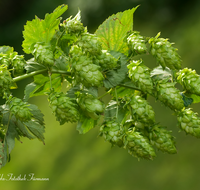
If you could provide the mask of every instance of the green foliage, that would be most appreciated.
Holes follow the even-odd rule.
[[[44,20],[37,17],[25,25],[23,34],[24,38],[22,46],[25,53],[32,54],[32,58],[26,61],[23,55],[18,55],[11,46],[0,46],[0,95],[6,102],[0,106],[0,166],[4,166],[9,161],[11,152],[15,145],[15,139],[21,141],[21,137],[32,139],[36,138],[44,143],[44,134],[45,130],[43,116],[37,106],[28,103],[29,98],[42,95],[47,97],[51,109],[60,125],[67,123],[77,123],[77,129],[80,134],[85,134],[95,127],[99,127],[99,135],[114,146],[123,147],[133,156],[139,159],[153,159],[157,156],[154,148],[170,154],[176,153],[175,141],[170,131],[158,124],[155,119],[155,113],[147,98],[152,96],[174,112],[178,120],[178,126],[187,133],[196,137],[200,138],[200,118],[188,107],[194,103],[200,102],[199,83],[199,75],[190,69],[181,67],[181,60],[176,48],[167,39],[159,38],[160,33],[155,37],[150,38],[143,36],[137,31],[133,31],[133,14],[137,7],[111,16],[101,25],[94,34],[89,33],[81,21],[81,14],[80,10],[74,18],[70,17],[61,22],[61,16],[67,9],[67,5],[61,5],[50,14],[46,14]],[[33,81],[26,85],[24,92],[24,100],[12,96],[13,89],[17,88],[16,82],[33,77]],[[137,57],[141,54],[153,55],[161,66],[150,69],[142,59]],[[183,86],[183,92],[176,87],[177,82]],[[109,94],[110,98],[105,101],[101,98]],[[102,96],[98,95],[101,90],[106,91]],[[65,81],[66,88],[62,89]]]

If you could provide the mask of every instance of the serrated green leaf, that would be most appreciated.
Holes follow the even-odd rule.
[[[44,125],[44,115],[39,109],[36,105],[32,104],[30,104],[29,107],[31,110],[30,111],[35,119],[42,125]]]
[[[187,96],[183,93],[181,93],[183,101],[184,101],[184,106],[187,107],[193,103],[193,98]]]
[[[49,77],[41,74],[34,76],[34,82],[29,84],[25,87],[25,95],[24,100],[26,101],[31,97],[37,96],[44,95],[49,92],[51,87]],[[63,79],[62,75],[58,74],[53,74],[51,75],[52,85],[53,87],[56,92],[61,90],[62,89],[62,85]]]
[[[83,115],[81,115],[81,117],[78,123],[76,128],[79,132],[80,134],[84,134],[88,132],[90,130],[95,127],[96,123],[96,120],[94,120],[91,118],[86,117]]]
[[[53,13],[44,15],[46,16],[44,20],[40,19],[37,17],[31,21],[27,21],[26,26],[25,24],[23,34],[24,40],[22,46],[25,53],[29,54],[33,52],[34,47],[33,47],[35,43],[40,42],[50,43],[50,42],[59,26],[60,21],[61,20],[57,18],[59,17],[67,10],[68,6],[66,5],[61,5],[55,9]]]
[[[13,47],[7,46],[0,46],[0,53],[7,54],[9,54],[13,52],[14,51]]]
[[[36,62],[34,58],[29,59],[26,63],[25,68],[27,70],[27,74],[28,73],[35,71],[46,69],[47,68],[43,65]]]
[[[31,121],[24,122],[24,123],[31,133],[34,135],[45,144],[44,141],[45,138],[44,137],[45,128],[44,125],[42,125],[35,120],[29,120]]]
[[[124,39],[128,31],[132,31],[133,29],[133,14],[137,8],[137,7],[130,10],[127,10],[123,12],[120,12],[111,16],[102,23],[99,27],[95,33],[99,38],[100,36],[100,42],[101,40],[103,49],[110,50],[118,51],[127,55],[128,53],[128,47],[127,45],[124,41]]]
[[[124,58],[125,55],[120,53],[121,52],[113,52],[112,50],[111,54],[116,58],[118,57],[121,64],[120,68],[111,70],[110,69],[107,73],[106,71],[106,76],[104,82],[105,89],[106,88],[112,88],[120,84],[126,77],[128,71],[127,66],[127,59]]]

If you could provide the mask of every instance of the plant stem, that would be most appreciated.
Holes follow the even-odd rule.
[[[13,82],[17,82],[31,77],[35,76],[35,75],[44,73],[48,71],[48,69],[44,69],[42,70],[34,71],[30,73],[26,74],[13,78]],[[70,72],[65,71],[61,70],[58,70],[52,69],[51,73],[52,72],[53,73],[57,73],[62,74],[69,75],[72,73]]]
[[[102,95],[97,98],[100,99],[107,95],[108,94],[113,90],[111,89]]]

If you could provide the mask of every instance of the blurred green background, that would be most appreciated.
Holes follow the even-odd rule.
[[[14,176],[22,176],[32,173],[38,178],[49,178],[49,181],[0,181],[0,189],[9,190],[42,190],[44,189],[53,190],[57,189],[62,190],[128,190],[169,190],[196,190],[200,188],[200,140],[190,136],[186,136],[185,133],[179,131],[176,125],[176,118],[171,111],[163,106],[152,98],[149,99],[156,113],[156,120],[173,131],[173,135],[176,136],[178,154],[174,155],[170,155],[157,152],[157,157],[154,161],[138,160],[130,156],[126,150],[115,147],[113,148],[98,135],[98,128],[93,129],[87,134],[83,135],[79,135],[74,125],[66,125],[60,126],[48,107],[48,103],[46,97],[31,98],[30,103],[35,103],[42,111],[45,115],[46,127],[46,146],[37,140],[30,141],[26,139],[22,139],[23,143],[17,142],[11,156],[11,162],[0,170],[0,178],[12,172]],[[32,20],[36,14],[39,18],[44,18],[45,13],[50,13],[59,5],[64,3],[69,5],[69,10],[62,16],[65,18],[76,14],[79,7],[82,12],[82,20],[85,26],[88,26],[89,32],[94,32],[101,23],[109,16],[118,12],[140,5],[134,15],[134,30],[140,31],[142,35],[149,36],[154,36],[161,31],[161,37],[169,38],[171,42],[175,42],[183,61],[183,67],[191,67],[200,73],[199,58],[200,60],[200,1],[172,0],[81,0],[0,0],[0,45],[6,45],[13,46],[16,51],[23,55],[21,44],[23,39],[22,35],[23,27],[27,20]],[[23,97],[23,89],[25,84],[30,81],[18,83],[19,89],[12,92],[19,97]],[[149,66],[155,65],[155,60],[148,56],[144,56],[144,59]],[[193,106],[193,110],[200,113],[199,104]]]

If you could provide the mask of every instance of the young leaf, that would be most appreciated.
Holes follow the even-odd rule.
[[[95,127],[96,123],[96,120],[94,120],[91,118],[89,118],[83,115],[81,115],[81,117],[78,123],[76,128],[79,132],[80,134],[84,134],[88,132],[90,130]]]
[[[0,46],[0,53],[7,54],[12,53],[14,51],[13,47],[7,46]]]
[[[59,26],[60,21],[61,20],[57,18],[59,17],[67,10],[68,6],[66,5],[61,5],[56,8],[53,13],[45,15],[45,19],[43,20],[42,20],[37,17],[31,21],[27,21],[26,26],[25,24],[23,34],[24,40],[22,46],[25,53],[29,54],[33,52],[34,47],[33,47],[35,43],[40,42],[50,43],[50,42]]]
[[[132,10],[127,10],[123,12],[120,12],[111,16],[101,24],[95,33],[100,39],[101,40],[103,49],[118,51],[127,55],[128,53],[128,47],[126,43],[124,42],[124,38],[126,35],[128,31],[132,31],[133,29],[133,14],[137,8],[138,7],[134,8],[130,9]]]
[[[25,87],[25,95],[24,100],[27,101],[30,97],[44,95],[48,92],[49,92],[51,87],[49,77],[41,74],[34,76],[34,82],[29,84]],[[51,77],[52,82],[52,86],[53,86],[55,91],[60,91],[62,87],[63,77],[59,74],[52,74]]]

